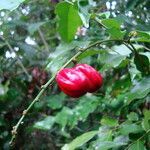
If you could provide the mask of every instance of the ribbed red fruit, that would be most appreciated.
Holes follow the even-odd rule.
[[[103,81],[101,74],[92,67],[86,64],[79,64],[72,68],[67,68],[63,69],[57,73],[56,80],[58,85],[63,92],[68,95],[75,98],[79,97],[83,95],[88,92],[92,93],[93,92],[97,91],[102,85]]]

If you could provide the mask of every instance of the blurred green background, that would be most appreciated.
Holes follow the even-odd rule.
[[[150,0],[77,0],[64,2],[60,0],[1,0],[0,3],[0,149],[35,150],[55,150],[59,149],[68,150],[78,149],[85,150],[120,150],[124,149],[135,150],[146,150],[150,149],[150,109],[150,78],[149,74],[150,68],[149,62],[150,58]],[[62,93],[55,82],[50,85],[38,102],[35,104],[21,124],[13,147],[8,146],[11,138],[11,132],[12,128],[17,122],[21,116],[24,109],[26,109],[39,92],[41,85],[45,84],[59,68],[73,56],[77,53],[78,48],[85,48],[92,42],[109,39],[114,40],[91,48],[82,54],[77,59],[77,63],[86,63],[94,67],[101,72],[104,78],[104,82],[103,87],[93,94],[87,94],[81,98],[75,99],[69,97]],[[130,40],[136,50],[134,51],[132,47],[128,48],[121,42],[116,40]],[[73,66],[72,62],[69,67]]]

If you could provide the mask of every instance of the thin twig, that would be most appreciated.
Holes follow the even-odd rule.
[[[107,29],[107,27],[103,24],[102,23],[100,19],[97,18],[99,17],[95,17],[95,19],[103,28]]]
[[[134,50],[125,42],[122,43],[134,53]]]
[[[129,43],[130,45],[135,52],[136,50],[136,49],[132,43],[130,41]]]
[[[11,52],[15,53],[15,56],[17,60],[17,62],[20,66],[24,72],[27,76],[30,81],[30,79],[31,77],[26,69],[23,64],[19,57],[17,55],[15,51],[10,44],[4,37],[0,36],[0,37],[6,44]]]
[[[47,52],[49,52],[49,47],[42,32],[40,28],[38,28],[38,32],[43,43]]]
[[[142,44],[143,48],[144,48],[149,51],[150,51],[150,49],[147,47],[143,45]]]
[[[11,140],[9,144],[12,145],[16,137],[17,132],[20,125],[23,120],[29,111],[36,102],[39,101],[40,98],[46,89],[54,80],[57,73],[55,73],[49,81],[48,79],[48,81],[45,85],[41,86],[41,90],[32,102],[28,107],[26,110],[24,110],[21,117],[17,123],[13,128],[12,132],[12,136]],[[123,41],[121,40],[117,40],[119,39],[113,40],[110,39],[106,40],[98,41],[92,44],[85,48],[80,49],[75,55],[60,68],[57,72],[58,72],[62,69],[66,67],[74,60],[80,55],[84,52],[90,48],[103,43],[105,42],[118,41]]]

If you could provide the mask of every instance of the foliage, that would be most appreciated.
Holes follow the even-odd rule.
[[[138,150],[146,150],[150,149],[150,94],[150,45],[150,31],[149,8],[150,4],[149,0],[119,0],[115,1],[95,0],[29,0],[1,0],[0,3],[0,113],[0,148],[6,150],[10,149],[9,142],[12,136],[11,130],[16,124],[21,116],[23,111],[28,107],[42,88],[44,94],[39,96],[35,104],[29,110],[24,119],[20,122],[15,140],[14,149],[49,149],[53,150],[57,149],[68,150],[79,149],[86,150],[117,150],[121,149]],[[102,73],[104,80],[103,87],[93,94],[89,93],[79,98],[74,99],[63,94],[53,80],[46,90],[42,87],[49,79],[53,79],[56,72],[67,62],[68,67],[72,67],[76,63],[87,63]],[[77,57],[71,61],[74,56],[79,53]]]

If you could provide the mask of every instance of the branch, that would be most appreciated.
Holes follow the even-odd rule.
[[[136,49],[132,43],[130,41],[129,44],[131,46],[135,53],[137,53]]]
[[[135,51],[125,42],[122,43],[133,52],[134,55]]]
[[[4,37],[0,36],[0,38],[4,41],[5,41],[6,44],[11,52],[15,53],[17,61],[17,62],[20,66],[24,72],[27,76],[30,81],[31,77],[26,69],[20,59],[17,55],[15,51],[10,44]]]
[[[150,51],[150,49],[147,47],[143,45],[142,44],[143,48],[144,48],[149,51]]]
[[[47,52],[49,52],[49,47],[42,32],[40,28],[38,28],[38,32],[43,43]]]
[[[28,107],[26,110],[24,110],[21,117],[17,123],[13,128],[12,132],[12,136],[11,140],[9,144],[12,145],[16,137],[18,129],[21,123],[29,111],[36,102],[39,101],[40,98],[46,89],[54,80],[57,73],[58,72],[69,65],[72,61],[76,59],[77,57],[90,48],[103,43],[108,42],[115,41],[119,41],[124,42],[121,40],[117,40],[119,39],[113,40],[110,39],[106,40],[98,41],[88,46],[89,47],[79,49],[79,51],[69,60],[58,70],[46,84],[41,86],[41,90],[32,102]]]
[[[98,17],[93,18],[96,20],[94,21],[97,21],[103,28],[107,29],[107,27],[103,24],[102,23],[100,19],[98,19]]]

